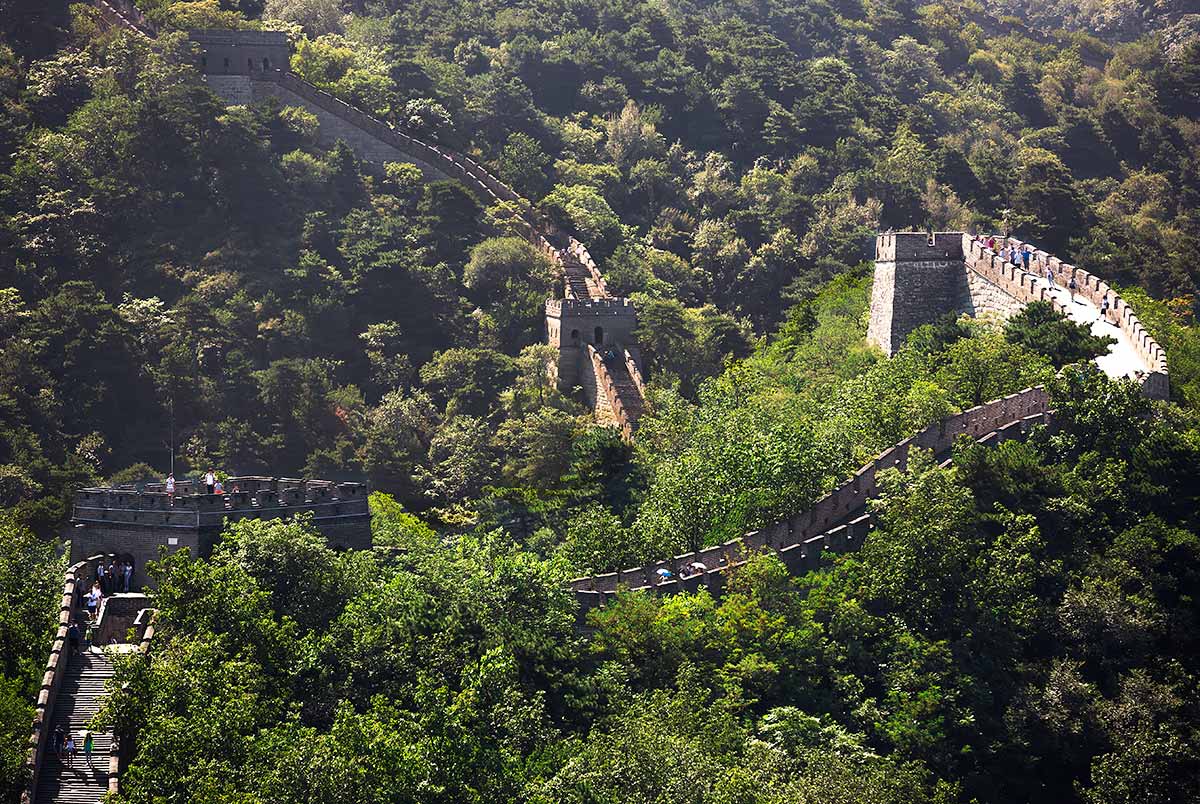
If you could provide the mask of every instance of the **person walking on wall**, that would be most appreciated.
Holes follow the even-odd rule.
[[[96,580],[95,584],[98,585],[102,593],[106,590],[106,586],[107,584],[105,574],[105,567],[102,561],[97,565],[96,574]]]
[[[1069,280],[1068,284],[1068,288],[1070,299],[1073,304],[1074,301],[1074,297],[1077,286],[1075,279],[1073,274]]]
[[[91,731],[85,730],[83,733],[83,744],[85,757],[89,767],[93,767],[93,760],[94,738]]]
[[[65,743],[65,735],[62,725],[56,726],[51,738],[51,747],[54,753],[61,763],[63,760],[63,754]]]
[[[1031,248],[1026,244],[1023,248],[1021,254],[1025,271],[1029,272],[1031,266],[1032,252]]]
[[[165,481],[165,486],[168,497],[169,504],[173,506],[173,499],[175,491],[175,484],[176,482],[173,473],[169,473]]]
[[[80,635],[77,623],[73,619],[68,628],[68,641],[71,655],[77,655],[80,653]]]
[[[1106,293],[1102,301],[1100,311],[1100,318],[1107,322],[1108,321],[1109,299]]]
[[[124,567],[124,591],[128,592],[132,591],[132,583],[133,567],[132,562],[127,562]]]
[[[74,758],[77,752],[77,747],[74,736],[72,734],[68,734],[65,741],[64,752],[66,756],[66,763],[68,768],[73,767]]]
[[[1046,277],[1049,289],[1054,289],[1056,288],[1053,269],[1049,266],[1047,266],[1046,273]]]
[[[204,476],[204,482],[207,490],[207,494],[213,494],[216,481],[215,471],[211,467]]]
[[[103,596],[100,584],[97,580],[93,585],[91,590],[86,597],[86,603],[88,612],[90,616],[94,617]]]

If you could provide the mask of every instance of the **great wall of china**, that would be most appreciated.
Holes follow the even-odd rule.
[[[1110,376],[1138,382],[1147,396],[1164,400],[1170,395],[1166,353],[1145,329],[1129,306],[1106,282],[1031,245],[1030,271],[1007,260],[986,244],[988,239],[959,232],[932,233],[885,233],[878,236],[868,339],[892,355],[912,330],[949,312],[1008,316],[1033,301],[1048,301],[1060,312],[1118,340],[1096,363]],[[1054,425],[1048,393],[1040,386],[995,400],[943,420],[892,446],[803,513],[746,534],[737,540],[628,569],[575,579],[569,582],[583,613],[602,604],[622,589],[638,589],[662,593],[693,590],[702,585],[719,594],[727,571],[744,563],[749,554],[766,550],[776,552],[792,572],[805,572],[819,566],[821,553],[856,551],[872,524],[865,505],[876,489],[875,476],[883,468],[904,469],[913,446],[942,455],[963,434],[986,444],[1027,436],[1034,424]],[[1018,239],[999,237],[995,247],[1023,250],[1026,244]],[[1110,303],[1107,319],[1100,318],[1099,306],[1106,297]],[[1073,297],[1066,288],[1073,277],[1077,287]],[[1047,269],[1056,279],[1053,288],[1046,278]]]
[[[112,652],[149,651],[153,634],[153,611],[145,594],[121,593],[104,599],[94,627],[93,644],[111,646],[102,651],[86,650],[74,657],[68,628],[81,608],[82,596],[101,562],[115,558],[113,554],[97,554],[72,564],[64,574],[57,629],[54,636],[37,697],[26,762],[28,782],[21,796],[21,804],[48,804],[52,802],[99,801],[107,793],[117,793],[123,752],[119,734],[96,733],[94,752],[99,759],[86,771],[69,767],[51,750],[50,739],[56,727],[75,734],[90,727],[90,720],[101,705],[109,679],[113,676]]]
[[[957,233],[887,233],[878,237],[869,340],[891,355],[912,329],[947,312],[1008,316],[1031,301],[1047,301],[1069,317],[1116,336],[1119,344],[1096,362],[1108,375],[1136,380],[1149,397],[1164,399],[1170,394],[1166,354],[1143,327],[1128,304],[1103,280],[1034,248],[1029,272],[988,248],[985,238]],[[825,554],[858,550],[873,526],[867,504],[876,492],[879,471],[906,468],[913,447],[944,457],[958,437],[966,436],[986,445],[1028,437],[1036,426],[1056,427],[1047,391],[1037,386],[967,410],[930,426],[887,449],[809,509],[728,542],[634,568],[569,581],[582,616],[626,589],[668,593],[705,588],[720,595],[727,574],[757,553],[773,550],[793,574],[818,569]],[[561,248],[552,244],[562,236],[532,217],[526,237],[562,271],[565,297],[546,302],[547,340],[559,350],[556,378],[567,389],[579,385],[602,421],[610,421],[630,439],[644,405],[645,391],[635,339],[636,313],[628,300],[611,297],[596,264],[582,244],[570,237]],[[209,73],[209,62],[198,65],[214,90],[231,102],[249,102],[268,97],[307,109],[317,116],[325,143],[344,139],[366,162],[408,161],[432,177],[459,180],[486,203],[520,198],[473,159],[406,135],[271,64],[286,64],[286,44],[271,36],[230,38],[227,31],[194,33],[211,62],[232,69],[248,57],[246,71]],[[47,736],[54,723],[56,699],[67,677],[67,625],[78,603],[77,588],[104,556],[93,556],[72,565],[65,577],[59,623],[39,694],[28,759],[32,782],[22,797],[24,804],[54,800],[62,782],[61,770],[47,754]],[[107,632],[131,632],[133,648],[148,652],[153,634],[153,612],[140,594],[116,605]],[[104,22],[149,37],[154,32],[128,0],[93,0]],[[76,524],[109,527],[113,490],[85,490],[76,510]],[[118,789],[121,752],[119,738],[112,736],[107,769],[86,792],[94,796]],[[115,522],[120,527],[155,524],[165,513],[155,505],[117,506],[125,515],[134,510],[139,522]],[[245,515],[267,516],[280,507],[272,496],[266,509],[256,500],[243,507],[262,510]],[[1105,298],[1109,303],[1108,320],[1091,319]],[[1022,241],[1001,238],[997,246],[1024,247]],[[1063,287],[1074,277],[1077,288],[1071,299]],[[76,710],[78,698],[57,702]],[[221,48],[240,48],[233,57]],[[205,513],[197,502],[196,521]],[[228,514],[211,510],[221,521]]]
[[[197,67],[212,90],[230,104],[248,104],[272,99],[283,105],[302,107],[317,117],[319,143],[328,146],[345,141],[362,161],[379,166],[387,162],[408,162],[417,166],[427,178],[458,180],[486,205],[504,201],[529,206],[520,196],[471,157],[412,136],[323,91],[287,70],[291,49],[285,34],[272,31],[204,31],[191,31],[189,35],[202,51]],[[612,296],[594,259],[583,244],[532,213],[526,217],[525,237],[552,263],[562,280],[563,298],[546,301],[546,338],[560,353],[553,369],[555,380],[564,393],[578,388],[599,422],[616,426],[627,439],[632,437],[645,404],[640,374],[640,355],[635,337],[636,311],[630,300]]]

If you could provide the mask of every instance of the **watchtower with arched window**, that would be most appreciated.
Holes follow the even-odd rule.
[[[231,30],[191,30],[188,37],[199,46],[196,64],[203,75],[244,75],[251,76],[273,70],[288,68],[291,50],[285,33],[279,31]]]
[[[588,355],[586,346],[591,345],[600,350],[614,349],[619,351],[630,348],[636,351],[636,342],[633,335],[637,322],[635,309],[629,299],[606,298],[589,300],[579,299],[550,300],[546,304],[547,342],[559,350],[556,375],[558,387],[565,392],[581,384],[581,367]]]

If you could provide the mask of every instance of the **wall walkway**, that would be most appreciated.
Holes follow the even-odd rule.
[[[621,589],[641,589],[665,593],[693,591],[702,584],[718,593],[729,570],[745,563],[750,555],[767,550],[777,552],[791,571],[802,572],[817,568],[822,551],[844,552],[858,550],[871,526],[866,502],[876,495],[878,472],[890,468],[904,469],[914,446],[943,456],[963,434],[987,445],[1027,436],[1035,424],[1052,424],[1047,391],[1039,386],[978,406],[941,421],[892,446],[804,512],[743,535],[740,539],[621,571],[574,579],[569,584],[580,606],[581,614],[607,601]],[[669,580],[661,580],[660,569],[670,573]]]
[[[1089,326],[1094,334],[1111,336],[1118,341],[1106,355],[1097,358],[1096,364],[1112,378],[1128,378],[1139,382],[1148,397],[1160,399],[1169,399],[1169,374],[1165,351],[1145,329],[1130,306],[1103,280],[1019,239],[995,237],[997,248],[1010,247],[1022,251],[1027,244],[1032,252],[1030,271],[1004,260],[988,246],[989,237],[963,235],[963,249],[968,268],[981,274],[1022,303],[1037,300],[1048,301],[1059,312],[1074,321]],[[1109,303],[1108,315],[1101,317],[1100,308],[1106,297]],[[1073,298],[1068,289],[1072,277],[1077,285]],[[1053,283],[1048,277],[1048,272],[1053,275]]]
[[[98,801],[109,788],[109,778],[114,775],[113,756],[116,750],[111,735],[97,735],[92,765],[83,758],[82,746],[74,767],[67,767],[51,750],[51,738],[57,726],[74,733],[77,739],[96,709],[106,679],[111,676],[111,663],[101,653],[87,652],[72,656],[68,637],[70,623],[82,623],[82,613],[78,605],[84,590],[89,588],[99,562],[112,560],[112,554],[92,556],[69,567],[64,576],[58,627],[52,642],[36,705],[26,762],[30,782],[21,797],[22,804],[56,801]]]

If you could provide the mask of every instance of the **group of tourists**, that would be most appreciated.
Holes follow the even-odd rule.
[[[1006,262],[1029,273],[1034,252],[1027,243],[1019,247],[1015,245],[1004,245],[998,250],[995,236],[985,239],[979,238],[989,249],[1000,256]],[[1107,292],[1101,302],[1098,320],[1109,321],[1110,300]],[[1053,268],[1047,262],[1045,276],[1048,287],[1052,290],[1057,287]],[[1073,271],[1066,286],[1071,303],[1074,303],[1077,286]]]
[[[75,734],[66,730],[59,724],[51,735],[51,748],[60,762],[64,762],[68,767],[72,767],[81,745],[89,766],[93,765],[94,736],[90,730],[81,730],[77,738]]]
[[[705,575],[709,570],[708,566],[702,562],[698,561],[694,561],[679,569],[679,578],[682,579]],[[656,575],[660,584],[670,582],[675,579],[675,574],[669,568],[661,567],[656,570]],[[722,566],[726,564],[726,559],[722,556],[721,561]]]
[[[201,478],[207,494],[222,494],[226,493],[223,483],[216,473],[214,469],[210,467]],[[176,481],[172,472],[166,478],[164,483],[166,492],[169,497],[173,499],[176,489]],[[238,493],[239,490],[236,483],[231,490],[231,493]]]
[[[85,609],[88,623],[94,622],[104,598],[112,594],[130,592],[133,588],[133,563],[118,559],[111,560],[106,564],[102,561],[97,565],[96,576],[89,590],[84,593],[82,584],[77,585],[76,598],[76,608]],[[79,641],[77,631],[71,635],[73,645]]]
[[[130,592],[132,586],[133,564],[120,559],[110,560],[106,566],[102,560],[97,567],[96,576],[94,587],[98,587],[102,595],[109,595],[120,592]]]

